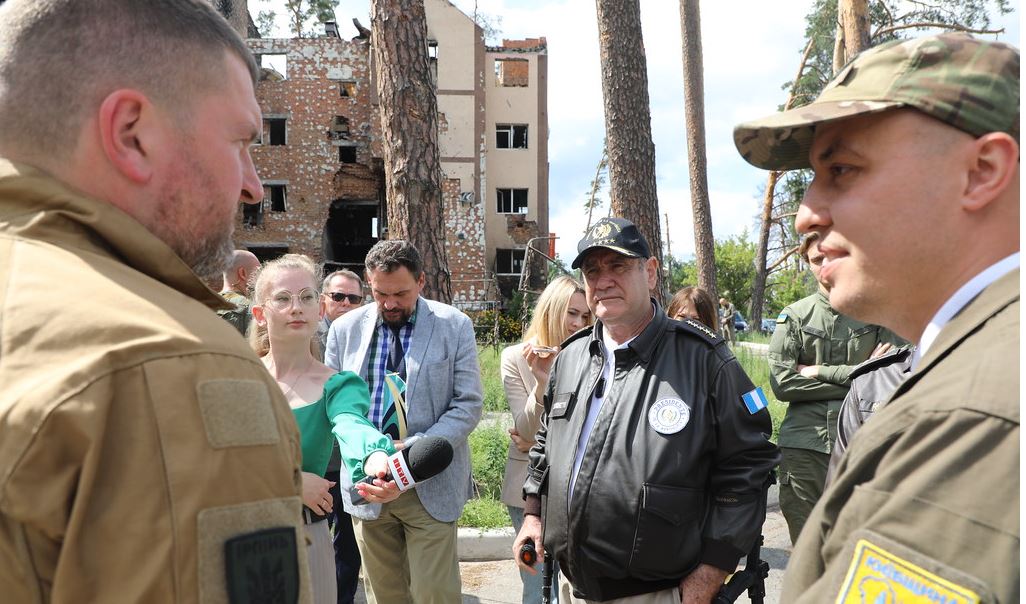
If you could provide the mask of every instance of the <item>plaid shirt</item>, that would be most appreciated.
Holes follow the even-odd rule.
[[[387,372],[387,363],[389,355],[389,329],[379,317],[369,349],[369,355],[367,375],[367,381],[371,397],[371,403],[369,419],[378,429],[382,429],[382,419],[387,411],[384,407],[384,377]],[[409,320],[400,330],[404,351],[408,352],[416,317],[416,310]]]

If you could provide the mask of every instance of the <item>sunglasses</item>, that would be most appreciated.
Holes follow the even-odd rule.
[[[358,294],[348,294],[337,292],[334,292],[326,294],[335,302],[340,302],[346,298],[350,304],[357,304],[363,300],[363,296]]]

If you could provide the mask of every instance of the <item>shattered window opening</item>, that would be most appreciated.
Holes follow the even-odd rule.
[[[529,62],[527,59],[515,58],[496,58],[494,64],[496,85],[503,87],[527,87],[529,84]]]
[[[525,255],[525,250],[521,249],[496,249],[496,266],[495,271],[497,274],[518,275],[523,272],[523,266]]]
[[[267,135],[265,139],[270,146],[283,146],[287,144],[287,137],[286,118],[264,118],[265,128]]]
[[[528,214],[528,189],[501,188],[497,190],[497,212],[501,214]]]
[[[255,204],[242,203],[242,213],[242,223],[244,227],[253,227],[262,225],[263,215],[263,202]]]
[[[340,89],[340,97],[354,97],[356,94],[356,81],[339,81]]]
[[[264,190],[265,204],[269,199],[270,211],[275,212],[287,212],[287,186],[284,184],[264,184]]]
[[[528,125],[524,124],[496,124],[496,148],[501,149],[528,149]]]
[[[350,146],[339,146],[339,160],[341,163],[352,164],[357,162],[356,147]]]

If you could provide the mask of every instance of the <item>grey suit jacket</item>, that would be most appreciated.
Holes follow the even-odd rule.
[[[415,487],[425,508],[432,517],[443,522],[454,522],[461,515],[463,506],[473,493],[468,436],[480,420],[483,396],[473,326],[467,315],[448,305],[420,298],[410,345],[405,357],[407,377],[408,432],[414,436],[433,435],[447,438],[454,450],[453,462],[445,471]],[[354,371],[366,380],[368,374],[369,348],[378,320],[377,304],[367,304],[340,317],[332,323],[328,334],[324,363],[335,369]],[[365,520],[378,518],[381,506],[377,504],[352,505],[346,494],[353,482],[347,472],[341,472],[340,483],[344,508],[353,516]]]

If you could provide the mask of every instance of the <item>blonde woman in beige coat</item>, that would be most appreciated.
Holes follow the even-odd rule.
[[[566,275],[551,281],[539,298],[523,342],[503,349],[501,356],[501,375],[506,398],[514,420],[514,427],[510,430],[511,440],[502,491],[502,500],[507,505],[515,531],[519,532],[523,519],[523,500],[522,489],[527,476],[528,452],[535,443],[535,435],[539,429],[543,405],[542,401],[552,364],[559,350],[560,343],[577,331],[591,324],[593,316],[587,305],[583,288],[579,283]],[[541,572],[533,575],[521,570],[524,604],[540,602],[542,593]]]

